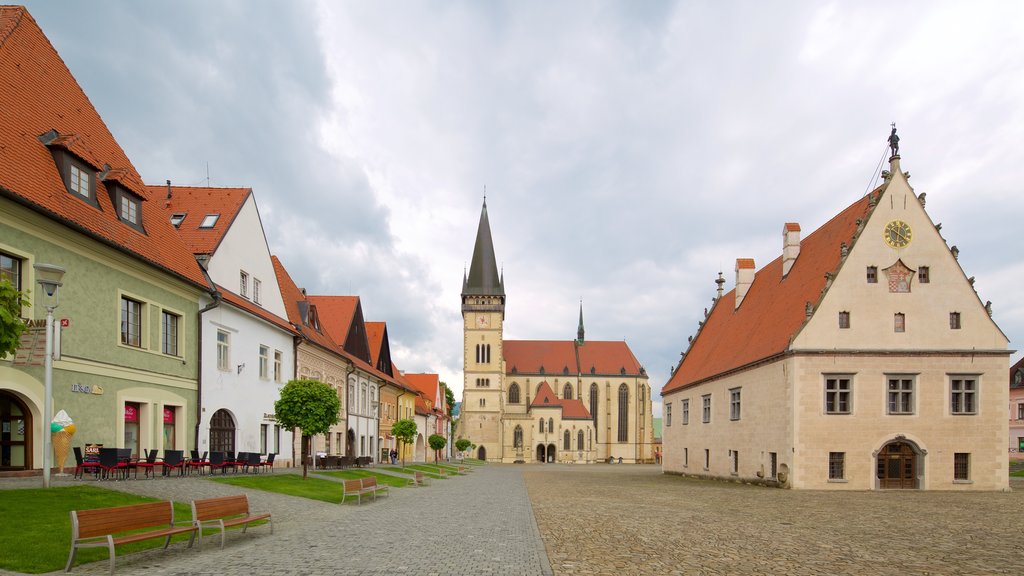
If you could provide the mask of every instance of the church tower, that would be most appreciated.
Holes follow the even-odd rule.
[[[464,389],[460,420],[460,436],[472,441],[477,447],[474,456],[481,459],[501,461],[502,456],[501,419],[503,412],[503,326],[505,307],[505,294],[502,276],[497,269],[485,198],[481,214],[469,274],[463,278],[462,305],[464,340]]]

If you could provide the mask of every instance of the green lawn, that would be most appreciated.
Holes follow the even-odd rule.
[[[0,569],[26,573],[41,573],[59,570],[64,567],[70,550],[71,532],[70,511],[129,505],[158,500],[109,490],[96,486],[75,486],[45,489],[0,490],[0,543]],[[79,549],[75,566],[94,561],[105,560],[108,556],[106,549]],[[163,545],[163,539],[153,539],[148,541],[118,546],[116,550],[118,556]],[[188,503],[175,503],[175,522],[187,522],[192,519]],[[189,535],[179,535],[172,542],[187,540]]]
[[[318,471],[317,474],[334,477],[342,479],[354,479],[366,477],[376,477],[378,484],[394,487],[404,487],[409,485],[409,480],[406,478],[399,477],[381,472],[363,469],[357,469],[353,470],[333,471]]]
[[[443,478],[434,467],[429,467],[419,464],[407,464],[405,468],[398,466],[391,466],[381,467],[390,471],[412,476],[414,472],[419,471],[429,478],[439,479]]]
[[[1024,477],[1024,470],[1018,470],[1018,471],[1010,473],[1010,476],[1015,477]]]
[[[304,480],[301,475],[293,474],[262,474],[258,475],[249,475],[229,476],[221,478],[210,478],[211,481],[237,486],[334,503],[341,503],[343,496],[343,487],[339,482],[311,476]],[[356,501],[358,497],[351,496],[344,498],[346,502]]]
[[[445,469],[446,475],[442,476],[439,471],[441,466],[430,464],[411,464],[406,467],[412,469],[421,471],[433,478],[445,478],[452,475],[457,475],[457,473]]]

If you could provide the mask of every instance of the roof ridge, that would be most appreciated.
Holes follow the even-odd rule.
[[[22,6],[5,5],[0,7],[0,20],[4,17],[5,13],[9,12],[15,14],[11,19],[11,23],[9,27],[0,30],[0,49],[2,49],[7,40],[20,25],[22,20],[28,13],[27,9]]]

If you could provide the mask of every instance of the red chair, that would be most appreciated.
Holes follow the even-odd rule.
[[[164,468],[162,472],[165,477],[169,475],[169,470],[178,470],[179,476],[183,473],[185,464],[183,457],[183,451],[179,450],[165,450],[163,461],[158,463]]]
[[[215,469],[220,469],[223,474],[225,467],[234,467],[233,462],[228,461],[224,452],[210,452],[208,466],[209,466],[211,475]]]
[[[190,473],[193,471],[197,471],[201,474],[203,474],[203,468],[208,467],[210,462],[207,459],[207,452],[203,452],[202,457],[197,450],[191,450],[191,457],[187,463],[186,473]]]
[[[73,447],[73,449],[76,461],[76,467],[74,473],[75,478],[84,478],[84,471],[89,470],[98,477],[101,470],[99,463],[91,461],[87,462],[83,457],[81,447],[76,447]]]
[[[156,460],[158,451],[154,449],[155,450],[146,450],[146,456],[145,460],[139,460],[133,463],[136,468],[136,478],[137,476],[137,468],[144,468],[144,477],[148,477],[152,474],[155,479],[155,467],[157,464]]]
[[[265,468],[269,468],[272,473],[273,470],[274,460],[276,456],[276,453],[270,453],[265,461],[261,462],[260,466]]]
[[[119,448],[100,448],[100,456],[99,465],[102,474],[102,478],[109,479],[113,473],[115,473],[127,480],[128,465],[121,457]]]

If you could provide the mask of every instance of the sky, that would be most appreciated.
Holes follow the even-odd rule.
[[[27,1],[27,6],[147,183],[252,187],[272,251],[310,294],[360,295],[366,320],[387,322],[393,360],[405,372],[437,372],[462,399],[461,280],[470,260],[484,194],[507,295],[505,339],[573,339],[582,299],[588,340],[626,340],[659,392],[714,296],[719,270],[733,288],[735,258],[750,257],[761,267],[780,255],[783,223],[800,222],[805,236],[876,185],[892,121],[899,127],[901,164],[949,243],[960,248],[959,262],[1015,349],[1024,348],[1024,267],[1020,223],[1024,208],[1024,2],[658,2],[537,1],[497,2],[128,1]]]

